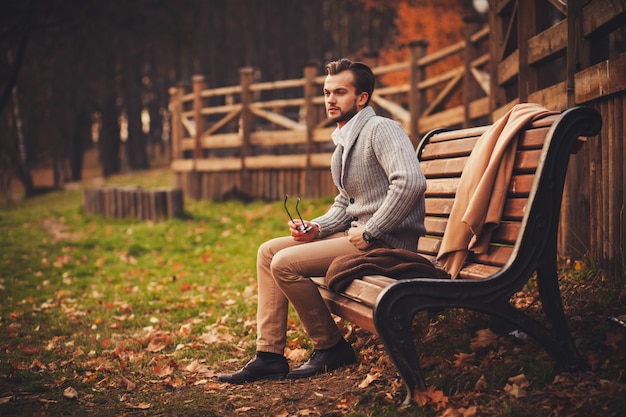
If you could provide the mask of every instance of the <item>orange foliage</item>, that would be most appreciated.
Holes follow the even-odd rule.
[[[473,10],[470,1],[455,0],[362,0],[365,7],[393,7],[397,10],[395,19],[397,34],[392,45],[380,52],[380,64],[382,65],[405,61],[408,59],[409,50],[405,46],[415,40],[426,40],[428,44],[426,53],[433,53],[462,40],[463,16],[472,14]],[[462,57],[458,54],[454,56],[434,64],[428,68],[428,77],[462,65]],[[390,85],[405,84],[408,80],[408,73],[394,73],[386,76],[381,80],[383,84]]]

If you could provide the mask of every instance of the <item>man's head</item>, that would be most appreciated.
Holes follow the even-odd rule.
[[[370,68],[364,64],[360,63],[355,63],[346,59],[339,59],[341,60],[331,62],[325,66],[327,75],[324,86],[325,103],[328,117],[341,127],[357,113],[369,104],[375,85],[375,78]]]

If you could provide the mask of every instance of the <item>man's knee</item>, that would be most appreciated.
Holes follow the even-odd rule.
[[[270,265],[270,269],[275,280],[289,281],[291,276],[295,278],[295,274],[293,262],[294,257],[289,255],[289,250],[284,249],[274,254]]]

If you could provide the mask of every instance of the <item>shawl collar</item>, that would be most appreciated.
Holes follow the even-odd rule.
[[[343,179],[345,171],[343,153],[349,154],[365,125],[376,115],[373,109],[369,106],[367,106],[358,113],[359,116],[351,130],[350,135],[346,140],[345,146],[339,145],[337,146],[333,154],[331,164],[331,173],[337,185],[341,188],[343,188]],[[347,164],[348,159],[344,158]]]

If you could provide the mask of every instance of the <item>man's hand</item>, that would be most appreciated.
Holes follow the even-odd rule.
[[[319,229],[317,225],[304,220],[303,224],[300,220],[290,221],[289,220],[288,224],[290,231],[291,236],[297,241],[305,242],[314,240],[319,234]]]
[[[365,250],[369,248],[371,244],[363,240],[363,231],[365,230],[365,226],[359,226],[357,227],[351,227],[348,231],[348,239],[357,249],[361,250]]]

